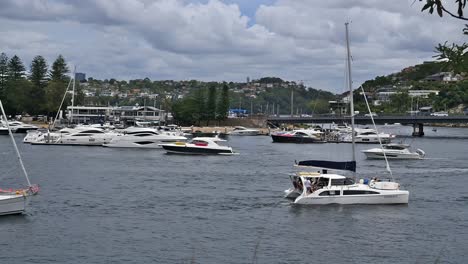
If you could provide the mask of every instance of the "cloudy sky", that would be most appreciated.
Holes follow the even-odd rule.
[[[353,77],[355,86],[378,75],[385,75],[432,58],[435,44],[442,42],[461,42],[467,39],[462,34],[463,22],[447,17],[442,18],[419,12],[423,4],[417,0],[383,1],[379,0],[146,0],[2,0],[0,11],[0,51],[10,56],[17,54],[27,66],[35,55],[43,55],[50,63],[61,53],[71,65],[77,65],[78,71],[87,73],[87,77],[126,79],[140,78],[186,80],[191,79],[225,81],[244,81],[248,75],[252,79],[267,76],[276,76],[287,80],[302,81],[312,87],[338,92],[344,91],[344,70],[345,56],[344,23],[350,20],[351,47],[353,58]]]

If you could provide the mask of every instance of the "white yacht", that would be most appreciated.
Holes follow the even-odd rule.
[[[221,143],[227,141],[216,137],[194,137],[191,141],[187,142],[177,142],[173,143],[159,144],[169,153],[183,154],[202,155],[213,155],[217,154],[226,155],[230,155],[234,154],[234,153],[231,147],[221,145]]]
[[[324,133],[319,130],[315,129],[297,129],[299,130],[287,131],[282,131],[271,134],[273,142],[278,143],[324,143],[325,141],[323,137]]]
[[[183,142],[187,140],[186,137],[174,135],[166,133],[162,133],[156,129],[139,127],[130,127],[123,131],[123,133],[113,137],[111,141],[102,145],[105,147],[137,148],[162,148],[158,144],[164,143]]]
[[[57,133],[44,133],[42,140],[33,142],[30,143],[36,145],[42,144],[57,145],[81,145],[96,146],[100,146],[111,141],[111,139],[117,135],[116,133],[110,133],[98,128],[86,127],[76,127],[72,129],[61,130]]]
[[[259,135],[260,131],[256,129],[247,128],[242,126],[238,126],[234,127],[233,131],[230,132],[229,135],[244,136],[255,136]]]
[[[37,126],[23,123],[24,122],[16,121],[8,121],[8,124],[12,132],[17,133],[27,133],[27,131],[33,130],[37,130],[38,128]],[[2,121],[3,126],[5,126],[5,121]]]
[[[76,132],[76,130],[72,128],[63,128],[63,129],[56,131],[42,130],[28,131],[28,132],[23,140],[23,143],[32,143],[30,144],[39,143],[54,143],[64,135],[69,134],[73,132]]]
[[[400,185],[392,181],[380,181],[377,179],[367,180],[369,179],[362,179],[357,183],[351,178],[336,174],[329,173],[325,169],[320,172],[299,172],[290,176],[293,187],[285,191],[285,198],[292,199],[295,204],[309,204],[313,205],[334,204],[408,204],[409,192],[404,190],[400,190]]]
[[[394,139],[396,136],[392,134],[383,133],[379,133],[374,129],[364,128],[366,129],[355,128],[355,143],[360,143],[379,144],[379,137],[381,141],[381,142],[385,144],[390,143],[392,139]],[[342,142],[351,143],[352,139],[352,134],[350,133],[346,133],[342,138]]]
[[[409,192],[405,190],[400,190],[400,184],[391,180],[381,181],[374,177],[370,182],[368,179],[361,179],[357,184],[352,178],[337,174],[327,172],[331,170],[350,171],[356,174],[355,143],[354,117],[352,114],[351,119],[351,124],[352,160],[344,162],[317,160],[312,160],[300,161],[296,166],[319,168],[319,171],[311,172],[299,172],[290,176],[293,186],[285,191],[285,197],[293,200],[294,204],[309,204],[313,205],[334,204],[407,204],[409,199]],[[349,46],[348,27],[348,23],[346,23],[346,34],[348,82],[348,88],[350,92],[350,113],[354,113],[353,95]],[[393,178],[387,159],[385,159],[387,164],[387,169],[390,174],[391,178]],[[365,97],[367,106],[370,113],[370,108]]]
[[[411,151],[409,144],[400,144],[392,143],[390,144],[383,145],[383,148],[374,148],[362,151],[366,156],[366,158],[371,159],[384,159],[384,152],[387,159],[420,159],[424,158],[425,154],[424,150],[418,149],[415,151]]]

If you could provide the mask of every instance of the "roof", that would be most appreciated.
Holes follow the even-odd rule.
[[[298,176],[310,178],[321,178],[338,179],[345,179],[346,177],[341,175],[335,174],[323,174],[315,172],[297,172],[296,175]]]

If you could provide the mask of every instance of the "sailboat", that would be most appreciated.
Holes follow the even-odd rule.
[[[28,184],[28,188],[20,189],[15,190],[11,189],[6,190],[0,189],[0,215],[4,215],[17,214],[25,212],[26,206],[30,196],[38,193],[39,189],[38,185],[31,184],[26,170],[25,168],[15,141],[10,127],[7,121],[7,117],[4,110],[2,102],[0,100],[0,106],[2,113],[2,119],[4,119],[7,128],[14,147],[21,167]]]
[[[400,190],[400,184],[392,180],[380,180],[375,177],[371,179],[362,179],[357,182],[353,178],[334,173],[329,173],[328,170],[350,171],[356,174],[355,145],[354,120],[354,113],[353,94],[351,76],[351,71],[349,41],[348,23],[345,23],[346,31],[347,59],[348,81],[348,86],[350,93],[350,100],[352,139],[352,160],[344,162],[317,160],[309,160],[297,162],[297,166],[302,167],[306,167],[319,168],[319,171],[309,172],[299,172],[289,175],[293,185],[294,186],[285,191],[285,198],[292,199],[294,204],[313,204],[317,205],[322,204],[408,204],[409,192],[405,190]],[[387,170],[392,174],[384,151],[383,153],[387,164]]]

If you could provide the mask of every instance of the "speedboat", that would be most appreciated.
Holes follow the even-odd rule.
[[[123,134],[120,134],[112,138],[110,142],[103,144],[104,147],[110,147],[133,148],[162,148],[158,144],[165,143],[182,142],[187,140],[187,138],[182,136],[173,135],[168,133],[162,133],[156,129],[139,127],[130,127],[123,131]]]
[[[323,143],[325,142],[323,138],[323,132],[313,129],[302,129],[300,130],[295,130],[287,132],[282,132],[284,131],[274,133],[272,134],[271,135],[273,142],[278,143]]]
[[[242,126],[238,126],[234,127],[233,131],[230,132],[229,135],[244,136],[255,136],[259,135],[260,131],[256,129],[246,128]]]
[[[32,130],[37,130],[38,128],[37,126],[26,124],[22,122],[18,121],[8,121],[8,124],[12,132],[17,133],[27,133],[27,131]],[[1,122],[4,123],[4,121]]]
[[[187,142],[178,142],[172,143],[160,144],[168,153],[187,154],[206,155],[221,154],[226,155],[230,155],[234,154],[234,153],[231,147],[222,145],[219,143],[227,141],[216,137],[194,137],[191,141]]]
[[[39,129],[39,130],[32,131],[28,131],[28,132],[23,140],[23,143],[37,144],[54,143],[58,141],[63,135],[69,134],[73,132],[76,132],[77,130],[73,128],[64,128],[57,131],[51,131],[46,129],[44,130]]]
[[[378,144],[379,142],[379,137],[381,141],[384,144],[390,143],[392,139],[394,139],[396,136],[392,134],[382,133],[378,133],[376,130],[367,128],[363,129],[355,128],[355,143],[361,143]],[[347,133],[343,136],[341,141],[347,143],[351,143],[352,141],[352,135],[351,133]]]
[[[299,172],[290,175],[293,187],[285,191],[285,198],[292,199],[294,204],[307,204],[312,205],[335,204],[408,204],[409,192],[405,190],[400,190],[400,185],[392,181],[380,181],[377,179],[362,179],[357,183],[351,178],[342,175],[329,173],[326,168],[320,172]]]
[[[425,154],[424,150],[418,149],[415,151],[411,151],[409,144],[400,144],[393,143],[389,144],[383,145],[383,148],[375,148],[361,151],[366,155],[366,158],[371,159],[384,159],[384,152],[387,159],[420,159],[424,158]]]

